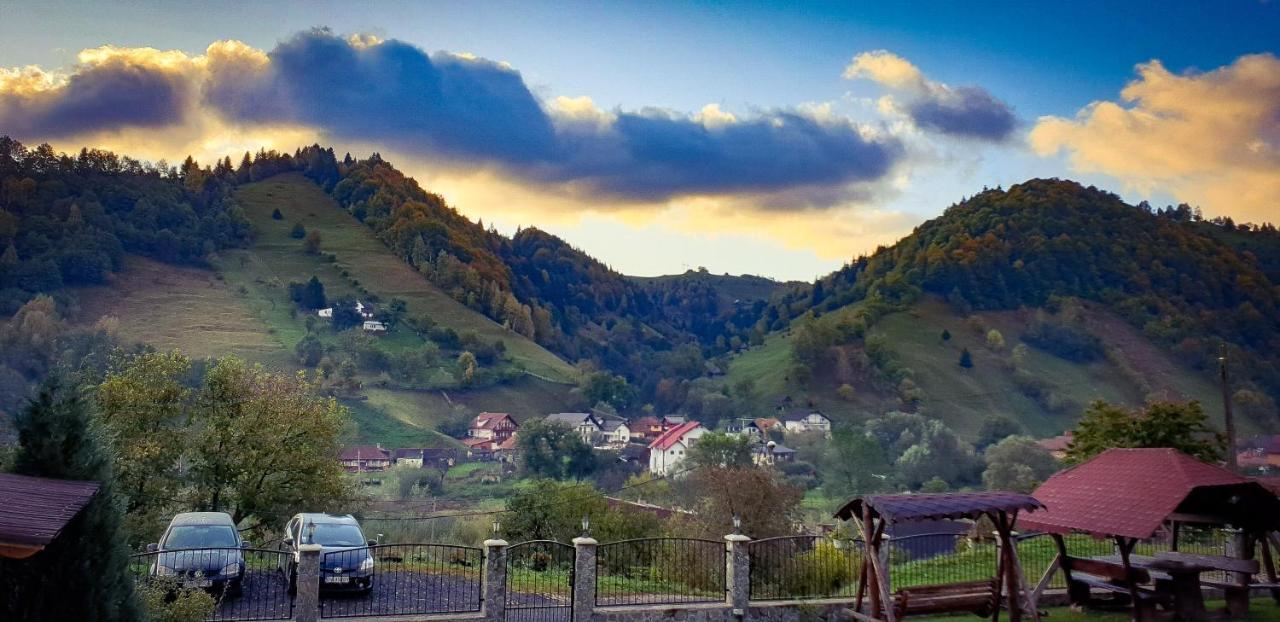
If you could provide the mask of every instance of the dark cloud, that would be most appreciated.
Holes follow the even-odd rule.
[[[290,121],[315,126],[341,138],[388,145],[407,152],[433,157],[453,157],[502,167],[518,175],[543,182],[570,183],[632,199],[657,200],[684,194],[716,194],[749,191],[775,192],[807,185],[841,185],[881,178],[901,153],[896,141],[867,139],[848,122],[820,122],[799,113],[782,111],[710,128],[686,116],[651,110],[616,113],[606,126],[565,123],[561,128],[524,83],[518,72],[494,62],[442,54],[431,56],[398,40],[363,46],[321,30],[299,34],[270,52],[268,66],[248,80],[244,71],[216,71],[206,91],[207,100],[229,117],[252,122]]]
[[[980,87],[931,88],[927,95],[912,101],[906,107],[908,115],[920,127],[963,138],[974,138],[993,141],[1003,141],[1012,135],[1017,125],[1017,119],[1010,107]]]
[[[192,90],[189,80],[179,71],[150,62],[143,54],[133,55],[121,53],[82,66],[62,84],[53,88],[36,87],[19,79],[0,91],[0,131],[31,139],[57,138],[104,130],[113,130],[131,127],[162,127],[182,121],[192,104]]]

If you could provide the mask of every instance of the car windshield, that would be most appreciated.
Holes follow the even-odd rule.
[[[164,543],[164,548],[171,549],[217,547],[238,547],[235,530],[231,526],[221,525],[180,525],[172,528]]]
[[[322,546],[362,546],[366,543],[358,526],[350,524],[322,523],[316,523],[313,542]]]

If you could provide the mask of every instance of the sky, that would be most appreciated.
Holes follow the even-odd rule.
[[[1034,177],[1068,177],[1158,205],[1187,202],[1215,215],[1256,222],[1280,220],[1280,3],[1243,0],[1216,2],[753,3],[735,2],[259,2],[24,3],[0,0],[0,133],[66,150],[95,145],[151,160],[234,156],[261,146],[286,150],[316,141],[360,157],[376,150],[464,213],[508,233],[530,224],[551,231],[624,273],[650,276],[696,268],[807,281],[901,236],[967,195]]]

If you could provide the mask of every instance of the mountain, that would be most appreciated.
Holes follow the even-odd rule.
[[[762,316],[761,326],[774,332],[762,347],[737,357],[731,365],[731,382],[750,380],[772,395],[806,395],[856,416],[859,407],[838,405],[835,392],[843,383],[875,402],[861,407],[920,407],[945,419],[949,409],[958,428],[975,430],[983,410],[1030,422],[1037,432],[1048,433],[1068,425],[1084,402],[1097,396],[1131,404],[1159,397],[1197,397],[1214,408],[1212,384],[1220,343],[1228,346],[1238,405],[1248,425],[1271,430],[1278,426],[1274,403],[1280,392],[1276,351],[1280,341],[1280,290],[1270,278],[1280,240],[1273,227],[1202,221],[1186,206],[1161,210],[1126,204],[1113,194],[1066,180],[1031,180],[1004,190],[988,190],[951,207],[894,245],[853,261],[837,272],[776,298]],[[955,402],[993,395],[1022,397],[984,402],[976,409]],[[973,367],[959,367],[959,350],[968,348]],[[1090,386],[1090,394],[1069,390],[1069,386]]]

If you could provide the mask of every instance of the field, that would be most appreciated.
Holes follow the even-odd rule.
[[[1021,422],[1036,436],[1051,436],[1071,427],[1086,405],[1097,398],[1130,406],[1143,403],[1146,396],[1113,360],[1101,360],[1086,364],[1074,363],[1030,347],[1023,366],[1065,404],[1055,410],[1047,409],[1019,388],[1008,365],[1009,353],[1029,326],[1033,312],[1027,310],[977,313],[962,318],[939,300],[926,299],[907,310],[886,315],[873,326],[870,334],[882,336],[901,364],[914,372],[912,377],[923,393],[920,409],[966,435],[974,435],[986,415],[1003,413]],[[870,414],[898,408],[894,394],[875,389],[867,373],[853,368],[846,362],[857,357],[859,348],[842,347],[834,367],[817,371],[812,391],[801,390],[787,380],[791,351],[789,330],[770,335],[763,344],[733,358],[728,374],[730,385],[750,377],[767,403],[783,395],[810,399],[836,420],[859,421]],[[1219,398],[1211,379],[1178,363],[1172,354],[1147,341],[1141,333],[1105,310],[1088,309],[1088,322],[1114,352],[1162,398],[1201,400],[1213,422],[1220,418]],[[989,329],[1000,330],[1006,342],[1004,349],[988,349],[985,336]],[[834,389],[847,381],[855,390],[854,400],[838,398]],[[963,348],[972,353],[973,367],[966,370],[957,363]],[[950,340],[942,340],[943,329],[951,335]]]

